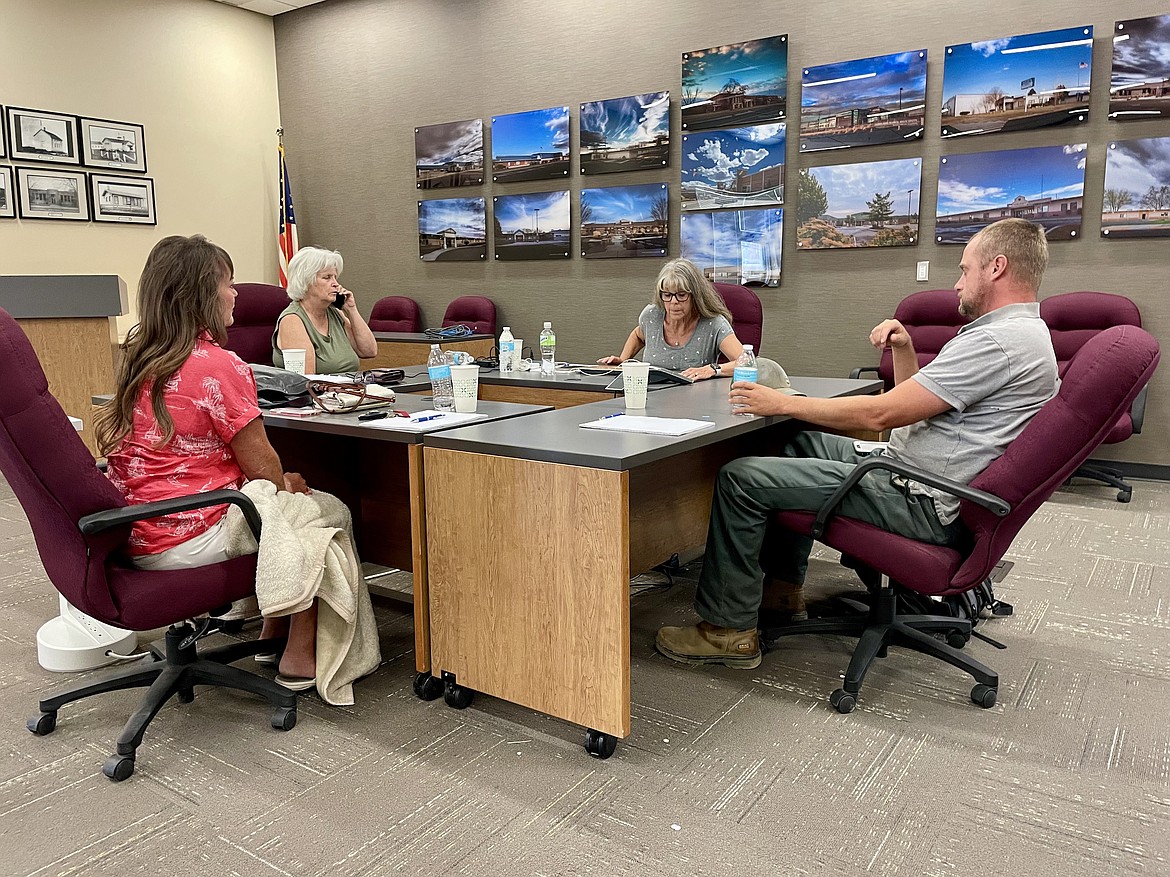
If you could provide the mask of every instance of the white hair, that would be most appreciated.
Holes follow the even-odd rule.
[[[298,250],[288,264],[287,275],[287,293],[291,301],[300,301],[320,272],[332,268],[339,276],[343,269],[343,259],[339,252],[313,247],[306,247]]]

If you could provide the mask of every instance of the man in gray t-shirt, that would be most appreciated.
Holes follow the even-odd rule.
[[[921,371],[908,331],[896,320],[884,320],[869,334],[873,346],[892,350],[896,387],[883,395],[825,399],[789,396],[752,383],[733,383],[730,398],[754,414],[783,415],[838,431],[892,431],[886,454],[944,477],[967,484],[996,459],[1057,390],[1057,367],[1048,330],[1040,318],[1036,297],[1048,256],[1043,228],[1022,219],[1008,219],[990,225],[972,238],[962,253],[957,308],[973,320]],[[760,665],[757,626],[762,601],[796,621],[806,618],[802,590],[812,539],[784,530],[768,531],[767,518],[776,509],[818,509],[861,459],[851,439],[812,431],[799,433],[778,457],[739,459],[722,468],[715,488],[705,559],[694,604],[703,621],[693,627],[662,627],[655,644],[664,655],[685,663],[718,663],[746,669]],[[951,545],[964,537],[956,498],[885,472],[871,472],[843,500],[840,513],[922,541]]]

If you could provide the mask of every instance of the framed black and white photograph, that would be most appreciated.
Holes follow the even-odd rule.
[[[93,207],[93,221],[98,222],[108,222],[153,225],[157,224],[155,212],[154,180],[147,177],[125,177],[95,174],[90,174],[90,194]]]
[[[59,168],[37,168],[17,167],[16,172],[16,189],[18,194],[19,214],[20,219],[41,219],[89,221],[89,204],[88,189],[85,172]]]
[[[0,218],[15,218],[15,196],[11,168],[6,166],[0,166]]]
[[[143,126],[137,124],[80,117],[80,146],[84,165],[129,172],[145,173],[147,169]]]
[[[78,165],[80,161],[77,136],[77,118],[73,116],[17,107],[7,107],[5,113],[8,131],[10,158],[15,161],[29,161]]]

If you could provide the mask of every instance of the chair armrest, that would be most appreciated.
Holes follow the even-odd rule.
[[[80,518],[78,525],[84,535],[94,535],[115,527],[174,513],[223,504],[239,505],[255,538],[259,541],[261,529],[261,522],[259,514],[250,498],[238,490],[223,489],[100,511]]]
[[[1147,400],[1148,382],[1136,396],[1131,406],[1131,417],[1133,434],[1141,434]]]
[[[867,458],[858,464],[818,511],[811,532],[812,537],[819,539],[823,533],[828,521],[847,493],[869,472],[875,470],[885,470],[939,489],[956,497],[974,502],[1002,518],[1010,512],[1010,505],[998,497],[939,476],[919,468],[888,457],[875,455]]]
[[[859,379],[864,373],[871,372],[876,376],[881,374],[878,366],[869,366],[867,367],[861,367],[853,369],[849,374],[849,379]]]

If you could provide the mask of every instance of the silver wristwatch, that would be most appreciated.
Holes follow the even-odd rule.
[[[722,373],[721,370],[721,365],[717,362],[711,363],[713,369],[715,377],[720,377]]]

